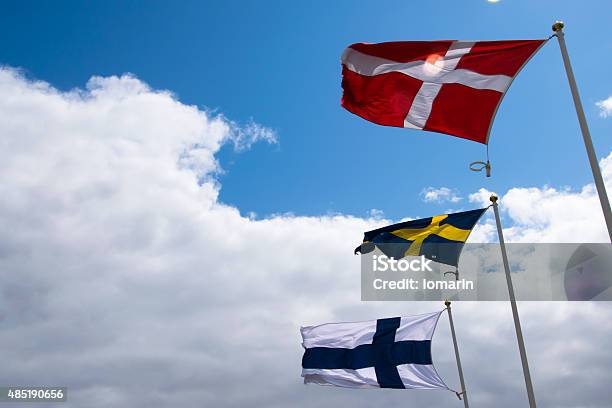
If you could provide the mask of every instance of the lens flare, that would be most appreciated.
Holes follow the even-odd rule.
[[[424,66],[423,64],[423,69],[426,74],[432,76],[437,74],[441,72],[444,67],[445,62],[442,56],[438,54],[430,54],[426,59]]]

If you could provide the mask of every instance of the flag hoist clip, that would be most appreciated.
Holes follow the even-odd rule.
[[[489,146],[490,145],[486,144],[486,162],[481,161],[477,161],[470,163],[469,168],[472,171],[477,172],[481,172],[484,168],[486,175],[486,177],[491,177],[491,166],[489,158]]]
[[[487,162],[477,161],[470,163],[469,167],[471,171],[479,172],[485,169],[486,173],[486,177],[490,177],[491,175],[491,167],[490,162],[489,160],[485,161]]]
[[[448,274],[451,274],[455,276],[455,280],[458,281],[459,279],[459,272],[457,267],[455,270],[456,271],[447,271],[442,274],[445,276]]]

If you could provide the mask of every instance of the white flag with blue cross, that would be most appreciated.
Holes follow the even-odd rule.
[[[413,316],[388,318],[371,321],[344,323],[331,323],[301,328],[304,351],[302,362],[302,375],[305,383],[311,383],[353,388],[440,389],[450,390],[438,374],[432,362],[431,349],[431,341],[441,312]]]

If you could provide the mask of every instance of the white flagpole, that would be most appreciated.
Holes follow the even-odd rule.
[[[464,406],[465,408],[469,408],[468,398],[464,379],[462,367],[460,359],[457,341],[454,326],[451,310],[451,302],[446,299],[445,303],[448,314],[454,347],[454,348],[461,386],[462,389],[460,394],[463,398]]]
[[[570,61],[565,42],[563,29],[565,24],[559,20],[553,24],[552,28],[558,40],[567,76],[571,91],[583,138],[595,183],[607,227],[611,242],[612,240],[612,213],[605,186],[599,166],[587,123]]]
[[[497,202],[499,197],[491,194],[490,201],[492,202],[495,215],[502,257],[508,289],[510,301],[514,322],[521,360],[530,408],[536,408],[536,403],[529,368],[518,311],[512,282],[507,254],[501,224]]]

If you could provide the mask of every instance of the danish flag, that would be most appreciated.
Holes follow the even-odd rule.
[[[513,40],[509,41],[463,41],[391,42],[375,44],[357,43],[348,47],[342,55],[343,75],[342,87],[344,91],[341,104],[347,110],[367,120],[382,125],[418,129],[443,133],[487,144],[492,123],[498,107],[505,93],[520,70],[547,40]]]

